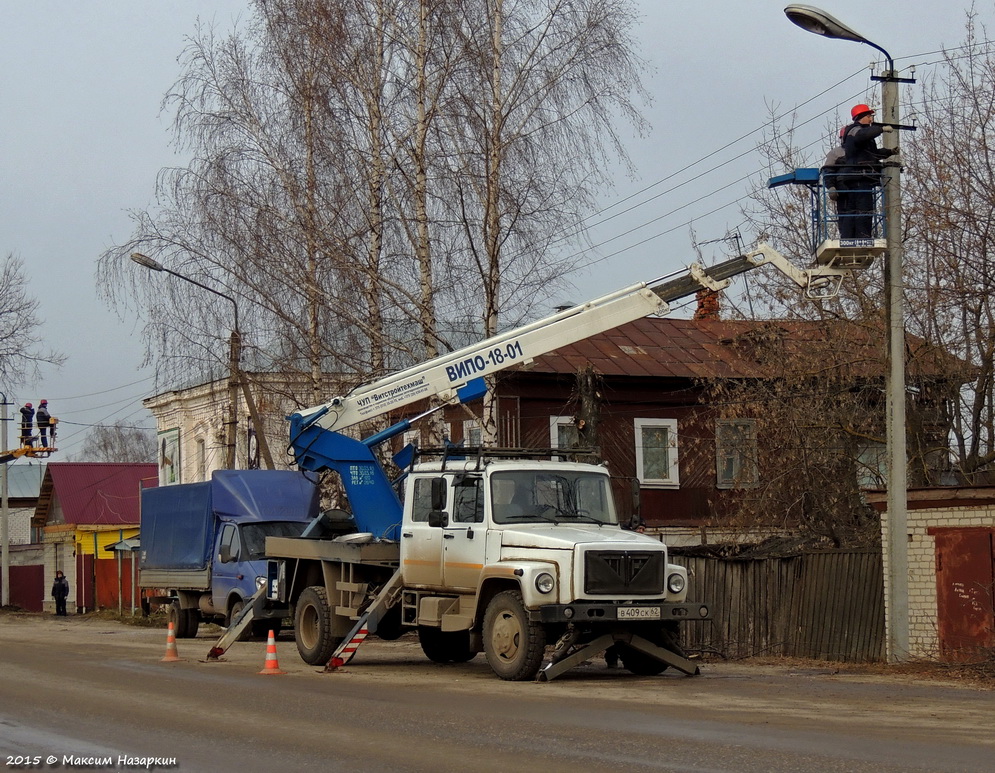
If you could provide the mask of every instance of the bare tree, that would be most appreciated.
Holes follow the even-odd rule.
[[[64,360],[64,356],[53,351],[45,351],[41,348],[42,340],[39,336],[41,321],[38,315],[39,302],[28,295],[26,278],[21,261],[9,253],[0,265],[0,385],[10,385],[37,374],[37,368],[40,363],[61,364]]]
[[[601,171],[609,146],[620,149],[613,127],[618,116],[639,123],[628,96],[638,90],[638,67],[628,36],[633,19],[629,0],[505,4],[479,0],[255,0],[256,15],[246,28],[222,38],[206,27],[197,31],[182,58],[184,73],[167,98],[178,143],[194,157],[189,165],[160,174],[158,208],[135,214],[135,237],[102,256],[99,274],[107,299],[123,309],[136,300],[149,311],[149,356],[170,379],[189,372],[220,373],[231,307],[184,283],[123,269],[128,252],[147,252],[182,274],[227,293],[238,302],[249,370],[286,372],[289,398],[296,403],[324,400],[328,374],[337,374],[344,389],[518,322],[555,289],[554,281],[569,266],[550,246],[577,224],[596,187],[606,182]],[[305,375],[311,394],[290,393]]]
[[[88,434],[79,453],[74,456],[74,461],[91,462],[146,463],[156,462],[156,433],[150,429],[127,425],[123,420],[110,425],[94,427]]]
[[[995,287],[995,121],[995,47],[973,9],[967,13],[964,44],[946,53],[939,71],[923,80],[923,99],[915,101],[911,118],[919,127],[913,136],[903,138],[903,200],[908,228],[905,240],[909,325],[921,335],[959,357],[972,370],[964,388],[949,403],[953,429],[955,464],[962,481],[985,483],[992,482],[992,464],[995,460]]]
[[[504,0],[465,0],[459,4],[459,33],[465,41],[466,57],[458,80],[460,107],[445,123],[446,141],[452,145],[453,181],[457,187],[452,218],[463,228],[464,257],[449,268],[460,275],[455,286],[465,293],[471,280],[481,302],[480,335],[489,336],[527,315],[539,300],[547,298],[570,265],[557,258],[553,243],[574,231],[591,204],[594,191],[608,183],[604,175],[608,153],[627,160],[615,128],[621,119],[642,127],[632,96],[640,94],[641,61],[636,57],[630,35],[635,20],[631,2],[624,0],[557,0],[550,2],[508,2]],[[484,434],[493,440],[496,430],[492,409],[485,407]]]

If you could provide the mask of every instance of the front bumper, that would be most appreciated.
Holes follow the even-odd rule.
[[[545,623],[588,623],[592,624],[609,623],[634,623],[707,620],[711,619],[710,609],[706,604],[694,603],[636,603],[579,602],[570,604],[549,604],[528,612],[531,621]]]

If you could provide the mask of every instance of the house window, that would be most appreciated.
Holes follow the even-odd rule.
[[[417,430],[407,430],[402,435],[402,447],[407,447],[408,445],[412,445],[418,447],[420,443],[420,430],[416,429]]]
[[[478,448],[482,445],[482,428],[480,424],[477,420],[467,420],[463,422],[463,430],[464,446]]]
[[[868,442],[858,447],[857,454],[857,485],[862,489],[885,488],[888,475],[888,456],[886,444],[877,442]]]
[[[755,421],[751,419],[724,419],[716,421],[715,441],[716,445],[716,457],[717,487],[721,489],[748,488],[756,486],[759,481],[757,457],[757,445]]]
[[[552,416],[550,419],[550,447],[567,449],[579,447],[579,436],[578,431],[572,416]]]
[[[634,419],[635,432],[636,472],[641,485],[649,487],[668,488],[675,488],[679,487],[677,428],[677,421],[673,419]]]
[[[205,440],[202,438],[197,438],[196,443],[196,454],[197,476],[197,480],[202,481],[207,480],[207,457]]]

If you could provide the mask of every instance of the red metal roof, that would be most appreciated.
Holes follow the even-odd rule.
[[[723,343],[742,332],[744,323],[728,321],[690,320],[646,317],[561,348],[537,358],[529,370],[544,372],[571,373],[585,368],[590,363],[601,375],[616,375],[673,378],[697,378],[714,376],[735,377],[755,377],[760,375],[758,363],[741,355],[737,348]]]
[[[47,466],[35,515],[36,520],[48,522],[48,511],[56,496],[66,524],[78,525],[136,525],[140,522],[139,513],[140,489],[157,485],[157,466],[153,463],[102,463],[50,462]]]
[[[822,348],[837,349],[845,354],[840,359],[854,376],[882,377],[883,336],[872,328],[844,321],[768,320],[761,321],[701,319],[697,320],[645,317],[540,356],[524,368],[530,371],[548,373],[575,373],[591,365],[603,376],[634,376],[685,379],[736,378],[763,378],[774,374],[770,345],[772,341],[780,340],[782,356],[817,353]],[[907,336],[911,357],[909,367],[911,374],[953,377],[964,369],[965,364],[913,336]]]

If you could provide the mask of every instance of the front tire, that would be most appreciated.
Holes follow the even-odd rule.
[[[332,636],[333,613],[329,604],[326,589],[320,586],[310,586],[302,592],[297,602],[295,612],[295,639],[301,658],[310,665],[325,665],[329,660],[342,638]]]
[[[512,681],[523,681],[535,678],[545,653],[546,637],[542,626],[529,620],[520,592],[515,589],[498,593],[490,602],[485,613],[484,626],[485,653],[488,663],[496,675],[502,679]]]
[[[244,607],[244,600],[238,599],[231,604],[226,621],[226,627],[230,628],[238,617]],[[254,623],[250,623],[240,634],[237,641],[242,642],[247,642],[252,638],[254,631],[253,629]]]
[[[668,668],[667,664],[643,652],[625,644],[618,644],[620,658],[624,667],[632,673],[641,676],[654,676],[663,672]],[[643,638],[660,647],[686,657],[677,642],[679,634],[679,627],[677,623],[666,623],[658,628],[647,630],[642,630],[638,632]]]

